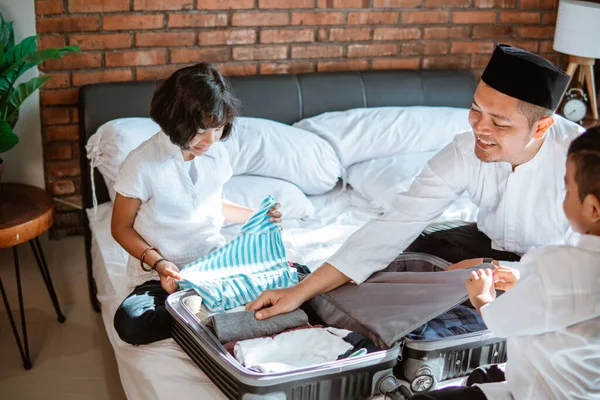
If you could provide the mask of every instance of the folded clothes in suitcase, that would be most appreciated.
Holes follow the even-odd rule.
[[[319,319],[310,322],[336,326],[356,332],[370,339],[383,350],[355,357],[328,362],[283,373],[258,373],[242,367],[228,352],[211,331],[187,305],[197,299],[197,294],[191,289],[175,293],[167,298],[167,309],[173,317],[173,337],[182,348],[223,392],[229,399],[291,399],[295,400],[360,399],[391,392],[399,385],[395,376],[407,381],[414,391],[428,390],[444,380],[465,375],[479,365],[502,361],[505,357],[505,345],[488,331],[472,333],[434,340],[415,340],[409,338],[425,324],[466,301],[464,282],[470,271],[449,271],[441,273],[449,263],[438,258],[423,254],[408,253],[402,255],[384,271],[375,274],[361,285],[348,284],[326,294],[315,297],[303,306],[306,311]],[[408,397],[408,388],[403,387],[401,393]]]

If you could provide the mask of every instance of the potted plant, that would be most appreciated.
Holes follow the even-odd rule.
[[[37,35],[31,36],[24,39],[16,45],[14,39],[13,22],[5,22],[0,12],[0,38],[1,42],[0,51],[0,155],[12,149],[19,141],[13,130],[19,118],[19,109],[26,99],[49,80],[51,76],[39,76],[15,86],[17,79],[26,71],[49,59],[60,58],[69,52],[80,52],[79,46],[70,46],[37,50]],[[0,196],[1,196],[2,175],[4,168],[3,160],[0,156]]]

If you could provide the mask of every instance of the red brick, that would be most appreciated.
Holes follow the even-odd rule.
[[[259,0],[258,2],[259,8],[270,9],[291,9],[314,8],[314,0]]]
[[[454,26],[452,27],[428,27],[424,28],[423,39],[454,39],[465,38],[469,37],[469,28],[465,26]]]
[[[78,159],[73,161],[62,161],[48,162],[46,166],[47,168],[49,178],[55,178],[76,177],[80,176],[80,169]]]
[[[521,0],[520,5],[522,9],[549,9],[556,10],[558,7],[558,0]]]
[[[539,12],[527,12],[520,11],[516,12],[500,12],[500,22],[505,23],[528,24],[539,24],[541,19]]]
[[[472,55],[471,59],[470,68],[475,69],[481,69],[486,67],[489,61],[491,56],[489,55]]]
[[[77,123],[79,122],[79,118],[78,109],[76,108],[72,108],[71,111],[71,119],[73,123]]]
[[[446,11],[406,11],[401,14],[401,24],[428,24],[445,23],[449,21],[449,13]],[[453,13],[456,15],[457,12]]]
[[[452,42],[450,50],[452,54],[490,54],[494,51],[495,46],[493,42]]]
[[[425,7],[430,8],[461,8],[470,7],[472,4],[472,0],[425,0]]]
[[[503,25],[491,25],[487,26],[473,26],[472,38],[476,39],[483,38],[499,38],[512,37],[514,33],[514,29],[513,26]]]
[[[283,26],[289,24],[289,14],[282,12],[247,12],[245,13],[234,13],[232,19],[232,26]]]
[[[44,49],[49,48],[66,46],[66,40],[64,36],[47,35],[43,35],[38,38],[38,49]]]
[[[553,48],[553,40],[544,40],[539,42],[539,52],[542,53],[550,53],[554,51]],[[537,52],[537,51],[538,50],[534,51]]]
[[[423,69],[444,69],[448,68],[452,69],[459,68],[467,68],[469,64],[467,56],[458,56],[453,56],[426,57],[423,60]]]
[[[342,56],[343,52],[342,46],[328,45],[310,45],[308,46],[293,46],[292,49],[291,58],[295,59],[312,58],[338,58]]]
[[[373,7],[378,8],[416,8],[421,7],[422,1],[420,0],[374,0]]]
[[[68,108],[47,108],[42,110],[42,120],[43,124],[47,125],[51,125],[66,124],[70,122],[70,113]]]
[[[200,46],[217,45],[255,44],[257,39],[257,34],[255,30],[247,29],[233,30],[227,29],[229,30],[212,30],[204,32],[200,32],[198,36],[198,41]]]
[[[508,44],[526,50],[536,53],[538,52],[539,45],[537,40],[525,41],[507,40],[503,40],[502,43]]]
[[[40,66],[42,70],[61,70],[74,69],[97,68],[101,66],[101,54],[95,53],[77,53],[75,54],[71,53],[66,55],[60,59],[51,59],[46,61]]]
[[[40,92],[41,104],[42,106],[49,105],[68,105],[77,104],[78,100],[78,89],[62,89],[58,90],[44,90]]]
[[[159,10],[189,10],[193,8],[193,0],[133,0],[133,7],[135,11],[144,10],[150,11]]]
[[[252,63],[237,64],[227,63],[228,64],[217,65],[218,68],[223,75],[228,76],[236,76],[257,75],[257,65]]]
[[[46,146],[45,151],[45,158],[48,160],[64,160],[71,159],[73,155],[72,145],[68,144],[63,145],[58,145]]]
[[[533,26],[529,27],[519,27],[518,29],[519,37],[524,38],[531,38],[546,39],[553,38],[554,34],[554,26]]]
[[[304,25],[308,26],[315,25],[339,25],[344,24],[344,13],[340,12],[293,12],[292,15],[292,25]]]
[[[313,42],[315,35],[314,30],[310,29],[291,29],[287,30],[262,30],[260,34],[260,43],[283,43],[306,42]]]
[[[233,48],[232,52],[232,56],[233,60],[247,61],[250,60],[264,60],[287,59],[287,46],[269,46],[267,47],[237,47]]]
[[[375,25],[396,24],[398,20],[398,12],[381,12],[352,12],[348,13],[348,24],[353,25]]]
[[[345,8],[347,9],[352,8],[368,8],[370,1],[368,0],[318,0],[318,8]]]
[[[102,50],[107,49],[130,48],[132,44],[131,36],[126,33],[121,33],[117,34],[104,34],[100,35],[96,34],[88,35],[70,35],[69,40],[69,45],[78,45],[83,50]]]
[[[317,64],[317,71],[322,72],[347,71],[362,71],[367,69],[368,65],[368,60],[345,60],[341,61],[319,61]]]
[[[268,63],[260,65],[260,73],[268,75],[269,74],[290,74],[311,72],[315,71],[314,63],[310,62],[283,62],[281,63]]]
[[[419,69],[420,65],[420,61],[419,58],[384,58],[380,59],[376,59],[372,60],[372,69],[381,69],[385,70],[392,69]]]
[[[134,78],[131,69],[105,69],[107,70],[84,72],[73,72],[73,86],[81,86],[87,84],[106,82],[111,82],[130,81]]]
[[[165,66],[138,67],[136,67],[136,80],[154,80],[165,79],[167,78],[182,67],[181,65],[169,65]]]
[[[231,9],[235,10],[246,9],[253,9],[255,6],[255,0],[197,0],[197,9],[202,10],[227,10]]]
[[[542,19],[542,23],[544,24],[551,25],[555,25],[556,23],[557,16],[557,12],[553,11],[551,12],[544,12],[543,18]]]
[[[48,181],[48,188],[52,194],[57,195],[62,195],[71,194],[75,193],[75,186],[73,181],[69,180],[62,180],[60,181]]]
[[[164,47],[187,46],[194,46],[196,39],[196,34],[193,32],[150,32],[146,33],[136,33],[135,40],[137,47]]]
[[[421,38],[421,30],[418,28],[375,28],[373,36],[373,40],[380,41],[386,41],[391,40],[395,41],[412,40]]]
[[[104,30],[120,30],[143,29],[151,29],[162,28],[164,24],[164,16],[161,14],[138,14],[136,15],[120,15],[104,16],[103,18],[102,25]]]
[[[68,0],[68,11],[71,13],[80,13],[103,12],[107,12],[130,11],[130,0]]]
[[[319,29],[319,41],[345,42],[352,41],[361,41],[370,40],[370,28],[332,28],[328,29]]]
[[[453,23],[458,24],[468,24],[472,23],[474,24],[491,23],[495,23],[497,18],[496,12],[490,11],[458,11],[453,13]]]
[[[221,62],[229,60],[229,48],[220,48],[186,49],[174,49],[170,50],[170,63],[187,63],[210,62]]]
[[[35,7],[36,15],[63,14],[63,0],[39,0],[35,2]]]
[[[107,67],[130,66],[155,65],[160,64],[165,64],[166,60],[166,54],[165,50],[145,50],[143,51],[131,51],[107,53],[105,57],[105,64]]]
[[[478,8],[515,8],[516,6],[516,0],[475,0],[475,7]]]
[[[37,33],[43,34],[44,33],[65,33],[74,32],[97,31],[100,26],[100,21],[98,16],[80,16],[76,17],[65,17],[43,18],[38,18],[36,23]]]
[[[44,88],[46,89],[50,89],[65,88],[70,86],[70,73],[67,72],[63,73],[55,72],[47,76],[51,76],[51,79],[45,83]]]
[[[68,141],[77,140],[79,136],[79,131],[77,125],[67,125],[63,126],[50,126],[45,128],[44,135],[44,140],[47,142],[64,141]]]
[[[184,28],[189,27],[193,28],[210,27],[219,27],[227,25],[227,14],[199,14],[188,13],[184,14],[170,14],[168,20],[168,28]]]
[[[443,42],[437,41],[435,42],[415,42],[403,43],[401,49],[401,55],[432,55],[447,54],[449,50],[448,42]]]
[[[347,56],[351,58],[358,57],[367,57],[386,56],[397,55],[397,45],[391,43],[389,44],[360,44],[352,45],[348,46],[348,51]]]

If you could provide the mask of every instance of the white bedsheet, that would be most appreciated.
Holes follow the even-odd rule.
[[[208,379],[171,338],[151,345],[132,346],[120,340],[113,327],[113,316],[120,303],[130,292],[126,271],[127,254],[112,238],[110,232],[110,218],[112,211],[112,203],[105,203],[98,206],[96,215],[93,210],[88,210],[92,234],[92,254],[94,275],[98,289],[98,298],[102,305],[102,316],[108,336],[113,346],[124,391],[130,400],[145,400],[175,398],[225,399],[224,395]],[[346,238],[372,218],[376,218],[376,213],[360,206],[361,199],[349,191],[343,191],[338,187],[325,195],[309,197],[315,206],[316,213],[309,221],[284,220],[282,224],[284,241],[290,260],[306,265],[312,270],[319,266],[340,247]],[[442,218],[474,221],[476,214],[475,206],[464,201],[452,207]],[[226,227],[223,232],[228,240],[234,237],[240,225]]]

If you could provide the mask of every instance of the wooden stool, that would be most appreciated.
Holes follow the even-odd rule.
[[[52,226],[54,218],[54,206],[51,198],[45,190],[36,187],[24,184],[4,183],[2,189],[2,198],[0,198],[0,248],[12,248],[16,277],[21,320],[22,326],[23,341],[20,339],[3,284],[0,277],[0,290],[9,318],[14,335],[23,361],[23,367],[29,370],[32,366],[28,343],[19,264],[17,245],[29,242],[38,266],[58,317],[58,321],[63,323],[65,318],[61,311],[43,251],[38,237]]]
[[[599,118],[598,111],[598,106],[595,87],[593,67],[595,63],[595,59],[573,56],[569,56],[569,63],[566,73],[572,77],[574,76],[578,67],[580,67],[578,80],[583,88],[584,83],[587,83],[587,89],[592,113],[592,117],[595,121]]]

